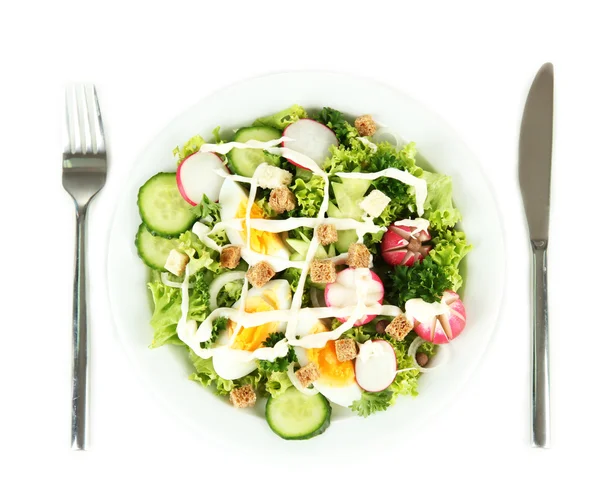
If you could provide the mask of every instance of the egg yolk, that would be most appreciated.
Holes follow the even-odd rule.
[[[250,246],[251,250],[264,255],[271,255],[284,247],[283,243],[278,234],[260,230],[251,229],[250,234]],[[253,204],[250,215],[250,219],[256,219],[267,218],[267,217],[257,204]],[[246,217],[247,204],[247,200],[241,203],[235,216],[237,219]],[[242,230],[241,234],[244,241],[247,239],[246,221],[242,221]]]
[[[315,363],[319,368],[321,375],[321,380],[332,386],[345,386],[355,382],[355,371],[353,361],[338,361],[335,348],[335,341],[331,340],[323,348],[317,349],[308,349],[307,353],[309,361]],[[318,333],[329,330],[323,324],[319,323],[313,328],[312,333]]]
[[[277,322],[271,322],[256,327],[246,328],[242,327],[238,333],[231,347],[234,349],[253,351],[261,347],[263,343],[271,333],[276,332],[278,324]],[[245,311],[249,313],[269,311],[277,309],[277,299],[273,291],[264,291],[263,296],[246,298]],[[229,320],[228,325],[229,336],[231,336],[235,330],[237,324]]]

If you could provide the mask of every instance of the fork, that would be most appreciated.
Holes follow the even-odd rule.
[[[86,450],[87,439],[88,351],[88,341],[86,277],[86,234],[87,212],[89,203],[105,184],[107,172],[107,159],[103,126],[95,87],[91,85],[78,84],[67,87],[65,95],[66,107],[66,124],[62,178],[63,186],[73,199],[76,213],[76,238],[73,293],[72,374],[72,396],[71,449],[76,450]]]

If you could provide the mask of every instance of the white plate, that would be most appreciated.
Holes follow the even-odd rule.
[[[313,451],[355,451],[359,440],[362,449],[369,444],[382,444],[403,439],[444,405],[469,377],[482,356],[495,327],[503,292],[504,270],[504,246],[498,212],[490,189],[474,156],[446,123],[424,106],[400,92],[368,80],[337,74],[313,72],[293,72],[252,79],[224,89],[205,99],[174,120],[150,143],[137,160],[130,178],[122,190],[111,232],[108,257],[108,280],[110,300],[119,337],[142,377],[154,393],[164,400],[174,414],[188,422],[203,440],[240,447],[261,442],[262,449],[276,453],[284,449],[287,455],[309,448]],[[311,108],[331,106],[349,115],[372,114],[375,120],[388,126],[408,141],[415,141],[421,155],[429,161],[437,171],[451,175],[454,181],[454,201],[463,214],[463,226],[474,249],[467,259],[468,273],[466,287],[461,291],[468,315],[467,327],[460,337],[451,343],[452,358],[444,368],[420,377],[420,396],[413,398],[400,397],[395,407],[367,419],[356,417],[332,421],[332,425],[324,435],[301,443],[283,441],[272,433],[259,413],[235,409],[187,378],[193,369],[188,362],[183,348],[168,346],[153,350],[148,348],[152,338],[150,300],[146,285],[147,273],[136,253],[134,237],[140,222],[136,202],[138,188],[152,175],[161,171],[175,171],[172,149],[197,133],[209,137],[214,127],[238,128],[253,121],[257,117],[278,111],[295,103]]]

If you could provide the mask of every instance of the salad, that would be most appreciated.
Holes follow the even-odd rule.
[[[152,349],[168,344],[177,344],[189,352],[191,379],[223,396],[236,408],[263,410],[269,427],[284,439],[307,439],[323,433],[330,424],[332,404],[345,407],[363,418],[388,409],[401,396],[417,396],[420,374],[443,366],[444,345],[458,337],[466,325],[466,311],[459,295],[463,280],[458,266],[471,248],[464,233],[456,228],[462,216],[452,203],[452,178],[417,166],[415,143],[399,144],[367,114],[350,122],[339,111],[327,107],[310,114],[297,104],[276,114],[264,117],[224,138],[218,126],[208,141],[197,135],[175,150],[172,171],[155,174],[139,189],[138,202],[141,222],[135,241],[139,257],[150,270],[149,288],[153,299]]]

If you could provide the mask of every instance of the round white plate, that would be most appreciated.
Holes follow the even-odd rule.
[[[503,292],[504,270],[504,248],[499,216],[491,191],[474,156],[446,123],[421,104],[398,91],[372,81],[343,75],[315,72],[294,72],[251,79],[222,90],[205,99],[171,122],[143,151],[121,193],[111,232],[108,256],[108,280],[110,300],[119,338],[147,385],[167,404],[171,411],[197,431],[198,437],[218,444],[256,447],[258,441],[263,451],[294,453],[305,452],[309,445],[311,451],[355,451],[358,444],[363,449],[370,444],[396,443],[418,427],[444,405],[461,387],[482,357],[496,324]],[[466,260],[468,269],[466,286],[461,292],[468,315],[467,327],[460,337],[451,343],[451,360],[444,368],[422,375],[419,384],[420,395],[416,398],[400,397],[393,408],[366,419],[355,417],[334,420],[326,433],[310,441],[294,442],[281,440],[271,432],[260,412],[236,409],[187,378],[193,370],[182,347],[168,346],[152,350],[148,348],[152,338],[150,297],[146,286],[147,272],[137,255],[133,239],[140,222],[136,202],[137,190],[152,175],[161,171],[174,171],[175,163],[172,150],[197,133],[209,138],[215,125],[230,130],[251,123],[255,118],[278,111],[295,103],[311,108],[332,107],[352,116],[368,113],[408,141],[415,141],[420,154],[438,171],[452,176],[454,183],[454,201],[463,214],[463,228],[474,248]]]

